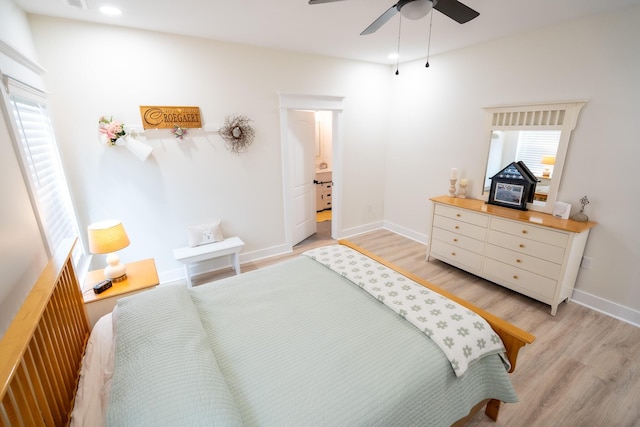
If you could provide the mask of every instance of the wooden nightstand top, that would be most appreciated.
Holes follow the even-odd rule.
[[[84,304],[117,296],[121,296],[130,293],[153,287],[159,285],[159,280],[154,259],[151,258],[126,264],[126,270],[127,278],[119,282],[114,282],[111,288],[97,295],[90,289],[96,284],[104,279],[103,269],[88,272],[84,283],[83,290]]]

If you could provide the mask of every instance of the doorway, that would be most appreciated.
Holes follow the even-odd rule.
[[[302,147],[296,139],[295,135],[301,126],[292,122],[297,121],[295,111],[326,111],[331,123],[331,169],[333,186],[331,191],[332,203],[332,217],[330,223],[330,238],[339,239],[341,203],[342,162],[341,123],[343,97],[312,95],[302,95],[280,94],[281,141],[283,164],[282,170],[283,174],[284,218],[286,246],[290,248],[306,238],[305,234],[309,232],[308,223],[308,218],[313,217],[313,226],[317,228],[315,203],[316,199],[315,186],[312,193],[308,191],[307,185],[313,185],[313,178],[310,179],[309,167],[315,175],[315,156],[310,158],[307,152],[308,147]],[[302,168],[300,162],[304,156],[307,160],[303,161]],[[312,154],[316,150],[312,146]]]

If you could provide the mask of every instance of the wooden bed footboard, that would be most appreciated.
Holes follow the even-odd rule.
[[[71,255],[76,239],[68,239],[60,247],[45,268],[0,342],[0,426],[63,426],[68,424],[75,396],[81,362],[90,330],[83,304],[83,300]]]
[[[535,336],[496,316],[441,288],[397,266],[346,240],[340,240],[339,243],[358,251],[405,276],[414,281],[466,307],[475,312],[484,318],[501,338],[504,344],[506,351],[506,355],[511,365],[510,373],[515,370],[518,353],[523,346],[530,344],[535,340]],[[500,404],[499,400],[492,399],[486,405],[485,414],[494,420],[497,420]]]

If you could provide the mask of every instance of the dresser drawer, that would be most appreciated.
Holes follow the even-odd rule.
[[[561,271],[561,265],[556,263],[551,262],[535,257],[520,253],[498,246],[487,244],[485,254],[485,256],[512,266],[545,276],[556,281],[558,279]]]
[[[455,208],[447,206],[439,205],[435,205],[435,215],[438,215],[454,219],[486,228],[489,222],[489,218],[485,215],[480,214],[472,212],[468,210]]]
[[[519,292],[524,293],[535,298],[553,299],[556,288],[557,281],[531,272],[526,271],[492,259],[486,258],[483,265],[483,273],[495,277],[508,284],[513,286]]]
[[[478,240],[459,234],[438,228],[433,228],[432,234],[434,239],[447,243],[454,246],[463,248],[470,251],[482,255],[484,246],[484,241]]]
[[[464,265],[473,270],[479,271],[482,264],[482,255],[470,251],[441,241],[433,239],[432,242],[431,254],[436,256],[439,258],[444,258]]]
[[[434,216],[433,226],[439,228],[459,234],[470,237],[474,239],[484,241],[486,236],[487,228],[467,223],[451,218],[438,215]]]
[[[539,227],[531,226],[525,223],[513,221],[509,221],[498,218],[491,218],[490,228],[502,232],[541,242],[543,242],[560,247],[565,248],[568,242],[569,238],[568,234],[558,231],[554,231],[550,229],[544,229]]]
[[[565,250],[564,248],[512,235],[493,230],[489,230],[488,235],[487,242],[503,248],[525,254],[562,265]]]
[[[454,198],[447,196],[431,197],[434,204],[430,234],[431,239],[427,255],[459,268],[550,305],[552,315],[556,314],[559,304],[572,296],[581,259],[592,223],[577,223],[573,221],[562,221],[549,214],[538,212],[518,211],[488,204],[483,200]]]

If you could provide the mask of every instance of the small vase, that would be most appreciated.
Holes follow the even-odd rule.
[[[587,222],[588,220],[589,219],[587,215],[582,212],[579,212],[571,216],[571,219],[578,222]]]

